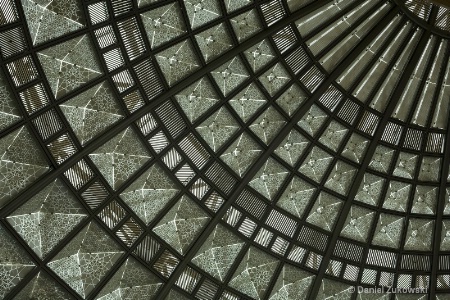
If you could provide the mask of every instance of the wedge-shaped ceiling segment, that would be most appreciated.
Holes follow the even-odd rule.
[[[61,250],[48,264],[51,269],[84,299],[90,294],[100,281],[104,278],[124,252],[121,249],[95,222],[91,222],[80,231],[76,237]]]
[[[145,147],[131,128],[129,128],[117,135],[92,153],[89,156],[99,169],[102,174],[111,186],[116,190],[138,170],[147,162],[152,158]]]
[[[38,52],[38,56],[45,74],[55,97],[58,99],[98,77],[102,74],[99,61],[96,55],[91,41],[87,34],[79,37],[69,40]]]
[[[192,261],[195,264],[220,281],[224,281],[230,269],[241,250],[245,242],[221,225],[217,225],[216,227],[201,247]]]
[[[178,192],[178,190],[175,186],[175,184],[162,169],[158,164],[154,164],[143,174],[132,183],[120,196],[131,209],[147,224],[151,222],[155,217]]]
[[[186,252],[188,248],[195,239],[210,218],[195,202],[186,196],[183,196],[167,213],[159,223],[155,227],[153,231],[162,238],[179,252],[183,254]]]
[[[154,275],[145,267],[132,257],[129,257],[115,273],[95,299],[103,300],[116,299],[152,299],[162,284],[161,280]]]
[[[0,298],[5,299],[6,295],[34,268],[34,265],[24,250],[19,246],[17,241],[11,236],[7,232],[1,225],[0,227]]]
[[[273,257],[253,247],[250,247],[238,267],[230,281],[229,285],[243,293],[255,299],[263,299],[266,294],[269,282],[271,281],[279,262]]]
[[[122,112],[115,98],[111,89],[108,84],[104,82],[89,89],[65,102],[60,107],[65,116],[80,142],[84,145],[112,125],[124,117]]]
[[[33,1],[29,0],[21,0],[26,20],[34,45],[40,44],[55,38],[63,36],[69,33],[85,27],[86,21],[84,17],[81,0],[37,0]]]
[[[20,235],[35,253],[41,258],[45,257],[55,246],[85,218],[87,214],[81,204],[70,191],[63,182],[57,179],[29,200],[23,205],[6,218],[12,226]]]
[[[49,170],[48,162],[46,160],[38,145],[33,138],[26,127],[21,128],[0,139],[0,208],[12,198]]]

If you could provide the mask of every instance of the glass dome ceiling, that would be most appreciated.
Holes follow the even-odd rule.
[[[0,1],[0,299],[371,299],[450,299],[450,141],[448,137],[450,92],[450,9],[424,0],[166,0],[4,0]],[[358,289],[378,287],[375,294],[358,293]],[[403,293],[389,294],[388,287],[398,288]]]

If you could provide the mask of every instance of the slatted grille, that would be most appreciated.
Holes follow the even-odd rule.
[[[334,111],[337,105],[342,101],[344,97],[342,93],[333,85],[329,85],[331,86],[322,94],[318,101],[331,111]]]
[[[40,115],[33,120],[33,123],[42,139],[45,140],[55,134],[63,128],[60,119],[57,114],[55,110],[50,110],[45,113]]]
[[[407,270],[415,270],[430,271],[431,269],[431,261],[429,256],[409,255],[404,254],[406,255],[402,255],[401,264],[401,268]]]
[[[105,201],[108,196],[108,193],[106,189],[103,184],[97,181],[93,183],[81,194],[83,199],[93,211],[96,207],[97,207],[104,201]]]
[[[16,86],[20,86],[33,80],[38,77],[38,73],[31,56],[26,56],[8,64],[7,63],[7,67],[12,78]]]
[[[145,105],[145,102],[139,90],[136,90],[123,97],[123,100],[129,112],[132,113],[139,109],[140,108]]]
[[[195,295],[197,299],[202,300],[207,300],[214,299],[215,296],[218,290],[218,285],[213,282],[209,280],[205,280],[200,287]]]
[[[269,26],[282,19],[286,14],[283,7],[282,2],[279,0],[274,0],[269,2],[261,4],[261,8],[263,15],[263,17],[267,25],[268,26]]]
[[[182,150],[187,156],[194,163],[197,168],[201,169],[206,163],[210,159],[210,155],[193,134],[191,133],[182,140],[179,145]]]
[[[298,226],[297,222],[281,213],[275,210],[272,210],[269,215],[266,221],[267,225],[292,238]]]
[[[221,166],[216,162],[206,171],[205,175],[221,190],[225,193],[228,194],[231,192],[237,182],[235,178],[234,178]]]
[[[381,267],[390,268],[395,268],[397,259],[395,253],[380,250],[370,249],[369,248],[368,256],[366,262],[367,264]]]
[[[64,173],[67,178],[73,186],[77,189],[78,189],[85,185],[88,181],[92,179],[94,175],[92,171],[84,160],[81,160],[77,162],[77,163]]]
[[[370,112],[366,111],[361,119],[361,120],[358,126],[358,129],[372,136],[373,136],[378,125],[379,121],[380,118],[376,115]]]
[[[0,4],[0,25],[3,25],[17,21],[19,17],[17,11],[16,7],[15,2],[14,0],[3,0]]]
[[[344,241],[340,240],[338,240],[335,248],[333,254],[337,257],[345,259],[356,262],[360,262],[362,258],[363,252],[363,247],[356,245],[352,243],[348,243]]]
[[[276,46],[281,53],[283,53],[290,48],[295,45],[298,41],[294,31],[291,26],[287,26],[272,36],[273,40],[274,41]],[[298,48],[302,49],[301,47]]]
[[[223,204],[224,203],[224,199],[221,197],[215,192],[213,192],[209,197],[205,199],[205,204],[211,211],[216,212],[218,211]]]
[[[236,201],[237,206],[238,205],[253,216],[258,219],[261,219],[266,209],[267,205],[261,200],[256,196],[248,190],[244,190],[239,196]]]
[[[124,60],[120,49],[119,48],[115,48],[103,54],[104,59],[106,63],[109,72],[120,67],[124,65]]]
[[[259,244],[263,246],[263,247],[267,247],[272,239],[273,235],[273,233],[264,228],[261,228],[255,238],[254,241]]]
[[[301,82],[308,88],[310,92],[314,92],[324,80],[325,76],[316,66],[312,66],[301,78]]]
[[[134,17],[118,23],[119,31],[128,56],[130,60],[134,60],[145,52],[146,50],[141,31],[139,30],[136,19]],[[132,3],[127,0],[121,1],[123,0],[119,0],[115,2],[123,2]]]
[[[198,178],[192,186],[191,185],[190,192],[198,199],[202,199],[205,194],[209,191],[210,187],[203,179],[199,178],[199,180]]]
[[[94,31],[97,40],[100,47],[101,48],[105,48],[116,43],[117,41],[114,31],[112,27],[113,26],[106,26]]]
[[[20,26],[0,33],[0,50],[3,57],[7,58],[20,53],[24,51],[27,47],[23,30]]]
[[[101,220],[111,229],[112,229],[125,217],[127,213],[126,212],[117,202],[118,201],[113,201],[107,205],[98,215]]]
[[[42,84],[37,84],[30,87],[19,93],[20,98],[28,114],[31,114],[48,105],[50,101],[49,100],[44,88]]]
[[[121,93],[135,85],[135,83],[128,69],[123,71],[113,76],[112,77],[114,83],[116,87],[119,91]]]
[[[131,10],[133,6],[133,2],[128,0],[111,0],[113,8],[114,14],[116,16],[118,16],[127,12]]]
[[[156,270],[163,276],[167,278],[170,276],[179,263],[179,259],[174,256],[170,251],[166,250],[165,250],[155,263],[154,266],[155,270]]]
[[[440,133],[429,133],[427,143],[426,150],[427,152],[438,153],[443,153],[444,149],[445,135]]]
[[[142,233],[143,232],[141,228],[138,224],[133,218],[128,218],[130,219],[126,220],[116,233],[116,234],[124,243],[127,247],[131,247],[133,244],[139,237]]]
[[[88,6],[89,15],[91,20],[91,24],[96,24],[100,23],[109,19],[109,15],[106,3],[104,2],[98,2]]]
[[[161,246],[156,240],[149,235],[147,235],[139,244],[136,248],[134,252],[135,254],[148,263],[151,261],[158,252],[160,250]]]
[[[201,275],[190,267],[187,267],[183,272],[177,280],[175,284],[179,287],[188,292],[191,293],[197,284],[201,277]]]
[[[299,73],[309,64],[311,60],[302,46],[300,46],[297,48],[290,54],[285,58],[285,60],[287,64],[295,74]]]
[[[403,146],[408,149],[417,150],[417,151],[421,149],[422,140],[423,136],[423,131],[414,129],[408,128]]]
[[[311,228],[305,226],[303,227],[302,227],[298,237],[298,241],[304,244],[314,248],[320,251],[324,251],[326,247],[326,245],[328,241],[328,237],[324,234],[317,231]]]
[[[403,126],[400,125],[395,123],[389,122],[388,122],[385,128],[384,128],[381,140],[391,144],[398,145],[403,129]]]
[[[181,118],[180,114],[170,100],[165,102],[165,103],[156,109],[156,113],[173,138],[175,138],[186,129],[186,125],[182,118]]]
[[[257,226],[257,225],[254,221],[249,218],[246,217],[241,224],[238,229],[238,231],[248,238],[250,238],[255,230]]]
[[[153,61],[145,60],[134,67],[134,69],[140,82],[145,94],[148,99],[152,99],[158,95],[163,91],[163,86],[154,66]]]
[[[77,151],[74,145],[72,140],[68,134],[64,134],[57,138],[53,141],[48,144],[48,148],[53,157],[58,164],[60,164],[75,153]]]
[[[144,136],[146,136],[152,132],[158,125],[155,119],[151,113],[149,113],[145,115],[137,121],[136,120],[136,124],[141,131]]]
[[[348,99],[347,99],[339,111],[338,115],[337,116],[344,121],[350,124],[352,126],[357,117],[361,108],[358,104]]]

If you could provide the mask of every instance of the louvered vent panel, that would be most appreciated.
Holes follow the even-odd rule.
[[[263,246],[263,247],[267,247],[272,239],[273,235],[273,233],[264,228],[261,228],[258,232],[254,240],[257,243]]]
[[[307,66],[311,61],[306,52],[302,46],[299,46],[299,47],[286,57],[285,60],[288,65],[295,74],[299,74],[298,73],[303,70],[303,68]]]
[[[266,22],[267,26],[269,26],[278,21],[282,19],[286,14],[283,7],[282,2],[279,0],[274,0],[269,2],[261,4],[261,8],[265,22]]]
[[[109,72],[120,67],[124,65],[124,60],[120,49],[119,48],[115,48],[103,54],[104,59],[106,63]]]
[[[311,92],[315,91],[325,78],[325,76],[316,66],[312,66],[300,79],[301,81],[309,90]]]
[[[20,86],[33,80],[38,77],[38,73],[34,63],[30,55],[17,60],[8,64],[7,65],[10,75],[16,86]]]
[[[374,285],[375,285],[376,281],[377,271],[372,269],[364,269],[362,275],[361,279],[361,283],[365,284]]]
[[[207,300],[214,299],[215,296],[218,290],[219,286],[213,282],[209,280],[205,280],[200,287],[195,295],[197,299],[202,300]]]
[[[406,0],[405,2],[405,6],[413,13],[420,18],[426,21],[428,20],[431,11],[432,5],[429,1],[425,0]]]
[[[352,265],[347,265],[344,272],[343,277],[345,279],[351,281],[356,282],[359,274],[359,267]]]
[[[439,270],[442,271],[450,271],[450,255],[440,255],[439,258]]]
[[[334,85],[331,85],[322,95],[319,99],[320,104],[321,103],[327,108],[331,111],[335,111],[334,110],[338,104],[342,101],[344,96],[343,95]]]
[[[146,136],[152,132],[158,125],[151,113],[148,113],[138,120],[137,119],[136,124],[144,136]]]
[[[38,84],[33,86],[32,86],[19,93],[22,102],[28,114],[31,114],[48,105],[50,101],[49,100],[44,88],[42,84]]]
[[[152,99],[158,95],[163,91],[163,86],[154,66],[153,61],[145,60],[134,67],[134,69],[148,99]]]
[[[23,31],[22,27],[17,27],[0,33],[0,50],[3,57],[7,58],[20,53],[26,50],[27,45]]]
[[[108,10],[106,3],[107,2],[97,2],[99,3],[95,3],[88,6],[88,10],[90,18],[92,24],[96,24],[100,23],[109,19],[109,15]]]
[[[201,179],[196,180],[194,184],[191,186],[190,191],[197,199],[202,199],[205,194],[209,191],[210,187],[205,181],[200,178]]]
[[[370,112],[366,111],[361,119],[361,120],[358,126],[358,129],[372,136],[373,136],[379,122],[379,117],[374,114]]]
[[[177,286],[186,291],[191,294],[193,290],[200,279],[201,275],[190,267],[187,267],[183,272],[177,280],[176,283]]]
[[[70,136],[66,133],[57,138],[53,141],[51,142],[47,145],[50,152],[57,163],[60,164],[75,153],[77,151]]]
[[[118,23],[119,31],[128,56],[130,60],[132,60],[138,57],[146,51],[145,45],[142,36],[141,32],[138,27],[138,25],[134,17]],[[125,1],[129,2],[128,0]]]
[[[426,149],[427,152],[438,153],[443,153],[444,149],[445,135],[440,133],[429,133],[428,138]]]
[[[423,131],[414,129],[408,128],[404,142],[403,147],[410,149],[419,151],[421,148],[422,141],[423,137]]]
[[[280,237],[277,237],[274,242],[271,248],[272,251],[280,255],[284,256],[286,252],[289,245],[289,242],[286,240]]]
[[[158,153],[162,151],[169,143],[168,139],[167,138],[162,131],[159,131],[149,139],[149,142],[152,147],[156,153]]]
[[[381,139],[382,140],[386,142],[391,144],[398,145],[403,129],[403,126],[400,125],[395,123],[390,122],[389,121],[383,131],[383,133]]]
[[[112,229],[126,216],[127,212],[114,200],[105,207],[98,215],[101,220],[111,229]]]
[[[312,252],[310,252],[306,260],[305,264],[306,266],[315,270],[318,270],[321,264],[323,257],[322,255]]]
[[[246,217],[241,224],[238,229],[238,231],[248,238],[250,238],[255,230],[257,226],[255,222],[250,219]]]
[[[449,289],[450,287],[450,274],[445,274],[443,275],[438,275],[437,278],[437,289]]]
[[[384,251],[372,249],[369,249],[368,256],[366,262],[367,264],[381,267],[390,268],[395,268],[397,259],[395,253]]]
[[[216,212],[218,211],[223,204],[224,203],[224,199],[218,194],[215,192],[213,192],[209,197],[205,199],[205,204],[211,211]]]
[[[173,169],[181,162],[182,158],[181,156],[175,148],[173,148],[169,150],[165,156],[163,156],[162,160],[167,167],[172,170]]]
[[[307,250],[301,247],[295,245],[292,249],[288,256],[288,259],[295,262],[300,263],[302,262],[307,252]]]
[[[127,12],[131,10],[133,5],[133,1],[127,0],[111,0],[113,8],[114,14],[116,16],[118,16]]]
[[[360,105],[348,99],[347,99],[339,111],[337,115],[339,118],[348,123],[352,126],[354,122],[360,111]]]
[[[408,270],[414,270],[431,271],[431,261],[429,256],[409,255],[404,254],[406,255],[402,255],[401,264],[401,269]]]
[[[439,6],[439,8],[437,16],[435,23],[435,26],[441,29],[446,31],[450,31],[450,9],[447,7]]]
[[[123,97],[123,100],[129,112],[132,113],[139,109],[140,108],[145,105],[145,102],[139,90],[136,90]]]
[[[121,93],[135,85],[135,83],[128,69],[123,71],[113,76],[112,77],[114,83],[119,92]]]
[[[239,300],[242,298],[228,291],[224,291],[221,296],[220,299],[223,300]]]
[[[165,250],[155,263],[154,268],[163,276],[167,278],[170,276],[179,263],[179,259],[174,256],[170,251],[166,250]]]
[[[224,214],[223,220],[230,225],[234,227],[239,221],[242,215],[242,213],[235,208],[234,207],[230,207],[225,215]]]
[[[156,113],[172,137],[175,138],[186,129],[186,125],[180,114],[171,101],[168,101],[156,109]]]
[[[363,247],[350,243],[341,240],[337,240],[336,246],[334,250],[333,255],[337,257],[349,260],[356,262],[360,262],[362,258],[363,252]]]
[[[94,177],[94,175],[92,171],[84,160],[81,160],[78,162],[68,170],[64,173],[67,178],[73,186],[77,189],[81,188],[83,186],[90,180]]]
[[[195,165],[197,168],[201,169],[206,163],[209,160],[210,156],[207,151],[201,144],[193,134],[191,133],[179,143],[179,145],[182,150]]]
[[[269,226],[288,236],[292,238],[298,226],[297,222],[294,220],[275,210],[272,210],[269,215],[265,223]]]
[[[125,221],[116,233],[116,234],[127,247],[131,247],[134,243],[139,237],[142,233],[143,231],[136,221],[132,218],[129,218],[129,219]]]
[[[112,26],[106,26],[94,31],[97,41],[100,47],[100,48],[104,48],[114,44],[118,41],[117,40],[113,29]]]
[[[216,162],[206,171],[205,175],[221,190],[225,193],[228,194],[233,190],[234,186],[237,182],[235,178],[230,175],[225,169]]]
[[[187,185],[192,178],[196,175],[194,171],[192,169],[188,164],[184,164],[175,174],[175,175],[180,181],[183,185]]]
[[[339,277],[342,269],[343,264],[342,262],[331,259],[328,266],[327,265],[326,274],[336,277]]]
[[[305,226],[303,227],[302,227],[298,237],[298,241],[304,244],[312,247],[320,251],[324,251],[326,247],[328,239],[328,237],[324,234],[317,231],[311,228]]]
[[[256,218],[261,219],[266,209],[267,205],[260,199],[249,191],[248,190],[244,190],[239,196],[236,201],[236,204],[243,208],[246,211]]]
[[[17,21],[19,18],[14,0],[2,0],[0,3],[0,25],[3,25]]]
[[[81,195],[83,199],[88,205],[93,210],[99,206],[103,201],[105,201],[108,196],[108,192],[104,186],[101,182],[96,181],[90,185]]]
[[[289,25],[273,35],[272,37],[274,41],[276,46],[281,53],[283,53],[290,48],[295,45],[298,41],[293,29],[290,25]]]
[[[33,123],[42,139],[45,140],[59,131],[63,129],[62,124],[55,110],[50,110],[45,113],[41,115],[40,115],[33,120]]]
[[[147,235],[139,244],[136,248],[134,252],[136,255],[148,263],[150,262],[157,253],[160,250],[161,246],[154,238],[149,235]]]

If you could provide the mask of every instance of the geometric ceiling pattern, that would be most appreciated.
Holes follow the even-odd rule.
[[[132,0],[6,0],[0,2],[0,299],[230,299],[450,299],[450,140],[449,136],[450,70],[450,11],[448,7],[422,0]],[[378,288],[377,294],[367,294],[357,288]],[[387,291],[391,286],[403,292],[395,295]]]

